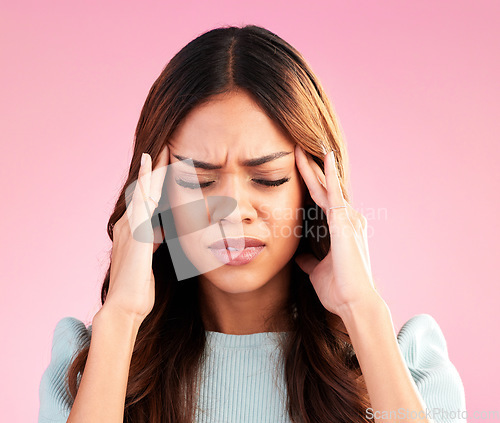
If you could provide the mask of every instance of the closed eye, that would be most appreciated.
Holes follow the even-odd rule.
[[[253,181],[259,184],[269,187],[273,187],[281,185],[289,181],[290,179],[290,177],[286,177],[278,180],[271,180],[257,179],[253,179]]]
[[[281,179],[277,180],[253,179],[252,181],[257,184],[261,185],[265,187],[276,187],[281,185],[289,181],[291,177],[286,177]],[[176,178],[176,183],[181,186],[190,189],[204,188],[208,187],[214,183],[214,181],[198,183],[194,183],[186,181],[180,178]]]

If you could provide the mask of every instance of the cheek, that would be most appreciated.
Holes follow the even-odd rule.
[[[289,185],[285,191],[280,195],[281,199],[281,203],[284,207],[296,209],[302,207],[303,203],[305,191],[305,186],[303,181],[298,173],[295,173],[293,177],[288,184]]]
[[[171,178],[167,178],[166,183],[168,199],[174,220],[176,230],[178,237],[184,236],[208,226],[206,206],[202,195],[200,195],[199,190],[188,190],[178,186]]]
[[[297,238],[301,237],[302,221],[303,193],[299,179],[294,178],[294,182],[290,181],[290,186],[273,197],[272,204],[269,205],[270,212],[268,224],[273,228],[273,238],[278,239],[282,239],[284,243],[293,240],[290,244],[291,249],[296,244]]]

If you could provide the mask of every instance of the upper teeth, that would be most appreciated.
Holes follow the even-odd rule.
[[[233,247],[227,247],[228,250],[233,251],[239,251],[242,249],[237,249]]]

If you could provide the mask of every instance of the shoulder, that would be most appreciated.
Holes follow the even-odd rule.
[[[71,400],[66,383],[66,375],[71,363],[80,350],[90,343],[91,333],[91,327],[87,328],[83,322],[73,317],[64,317],[56,324],[53,335],[51,355],[50,363],[43,373],[40,383],[39,390],[40,409],[39,410],[39,423],[49,422],[65,422],[69,414],[71,407]]]
[[[83,322],[76,318],[72,317],[64,317],[56,324],[53,337],[52,348],[52,352],[57,351],[63,351],[65,352],[72,351],[86,345],[90,341],[91,327],[87,328]]]
[[[397,336],[398,343],[403,349],[411,363],[416,363],[420,360],[427,358],[429,354],[442,358],[448,354],[447,344],[443,332],[435,319],[430,314],[418,314],[409,319],[401,328]]]
[[[413,316],[402,326],[397,335],[397,341],[408,368],[428,409],[440,414],[442,418],[437,414],[433,415],[436,422],[445,421],[460,421],[454,419],[444,418],[444,413],[460,410],[465,410],[465,396],[463,384],[459,374],[449,357],[446,339],[438,323],[431,315],[424,313]]]

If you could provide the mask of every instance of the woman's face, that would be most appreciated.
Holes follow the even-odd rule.
[[[199,272],[200,281],[209,282],[219,289],[229,293],[241,293],[257,290],[271,280],[284,278],[284,268],[293,256],[302,235],[302,217],[301,210],[306,187],[295,164],[294,145],[244,90],[213,97],[213,101],[199,106],[189,113],[170,139],[170,163],[166,179],[168,197],[173,213],[176,228],[183,251]],[[236,208],[227,215],[227,205],[217,203],[210,209],[211,223],[200,229],[200,222],[208,222],[206,207],[186,207],[180,212],[177,206],[204,203],[207,197],[224,196],[233,199]],[[249,246],[244,237],[254,238],[260,246]],[[210,164],[199,167],[197,161]],[[220,245],[210,245],[218,240]]]

